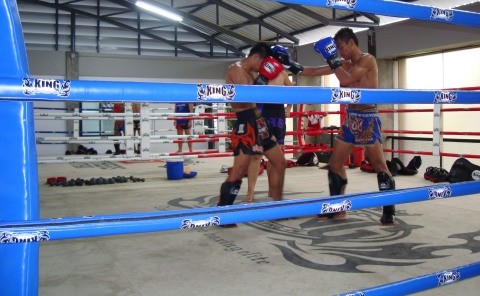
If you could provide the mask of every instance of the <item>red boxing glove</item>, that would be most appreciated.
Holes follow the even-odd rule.
[[[270,56],[267,56],[262,62],[259,70],[259,74],[254,83],[256,85],[267,85],[269,81],[277,77],[284,69],[283,65],[276,59]]]

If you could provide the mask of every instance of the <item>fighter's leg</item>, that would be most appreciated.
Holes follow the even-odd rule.
[[[270,135],[272,140],[277,143],[283,155],[284,153],[284,146],[286,130],[286,125],[285,112],[283,106],[278,109],[269,110],[268,108],[264,108],[262,114],[266,120]],[[273,179],[272,175],[272,167],[271,163],[267,162],[266,172],[267,171],[268,184],[275,184],[276,180]],[[267,150],[271,147],[268,143],[263,147]],[[268,196],[272,197],[273,196],[271,192],[269,186]],[[282,200],[283,198],[283,189],[282,191]],[[285,169],[286,167],[286,159],[285,161]],[[286,174],[284,170],[283,175]],[[274,172],[273,176],[275,176]]]
[[[230,205],[234,203],[237,194],[241,184],[241,181],[246,172],[247,172],[251,157],[251,155],[245,154],[241,151],[238,155],[234,156],[234,160],[232,168],[224,183],[222,184],[221,188],[220,197],[219,201],[217,205]],[[237,188],[236,192],[229,190],[231,188]],[[231,195],[234,194],[234,196]]]
[[[386,164],[385,158],[383,152],[382,146],[380,142],[376,141],[374,145],[368,146],[366,148],[371,163],[373,167],[377,173],[377,178],[379,189],[380,191],[389,190],[395,190],[395,181],[392,176]],[[395,205],[388,205],[383,207],[383,211],[382,216],[380,220],[381,224],[386,226],[393,225],[395,222],[394,216],[395,216]]]
[[[184,139],[179,138],[178,147],[178,151],[177,149],[176,153],[181,153],[183,149],[183,144],[182,140]],[[179,124],[177,124],[176,127],[177,135],[183,135],[183,127]]]
[[[267,158],[269,162],[270,167],[269,176],[269,195],[274,201],[283,200],[283,188],[285,175],[286,165],[286,160],[280,146],[277,144],[263,153]]]
[[[222,183],[220,190],[220,196],[218,201],[217,206],[225,206],[233,204],[239,192],[243,177],[248,169],[248,164],[249,166],[251,156],[243,153],[241,150],[238,155],[234,156],[234,162],[230,173],[224,183]],[[235,224],[226,224],[221,227],[228,228],[232,228],[238,226]]]
[[[334,140],[333,150],[330,157],[328,165],[330,170],[334,173],[338,174],[342,179],[347,179],[345,167],[344,163],[349,156],[353,148],[353,144],[348,143],[338,140]],[[344,195],[344,192],[339,193]]]
[[[192,152],[193,150],[192,146],[192,142],[187,142],[188,148],[189,148],[189,152]],[[190,128],[183,130],[185,131],[185,135],[191,135],[191,129]]]
[[[266,172],[267,172],[268,184],[270,184],[275,181],[272,181],[271,173],[272,167],[271,169],[271,164],[268,162],[267,161]],[[284,155],[284,145],[279,143],[280,147],[281,150]],[[270,190],[268,193],[268,196],[271,196]]]
[[[333,150],[329,161],[328,178],[329,186],[329,190],[330,196],[341,195],[345,193],[345,189],[347,184],[347,180],[345,168],[344,164],[346,159],[350,154],[353,148],[353,145],[339,140],[335,140]],[[346,211],[341,212],[316,215],[321,220],[336,218],[342,218],[346,216]]]
[[[255,155],[251,157],[251,158],[248,169],[248,185],[247,194],[244,200],[244,201],[249,203],[253,202],[254,198],[255,186],[258,178],[260,165],[262,157],[262,155]]]
[[[125,132],[125,128],[124,121],[120,120],[116,120],[114,124],[114,136],[122,136]],[[115,151],[114,155],[119,155],[122,153],[120,149],[120,143],[116,142],[118,143],[114,143],[114,147]]]

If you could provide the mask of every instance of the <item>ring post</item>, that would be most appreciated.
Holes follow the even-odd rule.
[[[36,158],[33,103],[18,101],[0,101],[0,137],[4,139],[0,149],[0,163],[3,169],[0,181],[0,221],[29,220],[37,220],[39,215],[38,188],[38,176]],[[16,245],[0,244],[0,284],[2,288],[2,295],[38,295],[39,242],[29,242]],[[26,50],[16,0],[0,0],[0,28],[2,45],[0,47],[0,59],[2,66],[0,70],[0,78],[15,78],[28,77],[29,73]]]

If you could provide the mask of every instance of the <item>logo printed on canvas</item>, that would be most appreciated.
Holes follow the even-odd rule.
[[[397,222],[400,227],[390,228],[378,227],[378,221],[383,213],[380,207],[376,209],[363,209],[349,212],[348,223],[324,222],[319,222],[316,217],[305,217],[283,221],[265,220],[245,223],[245,226],[258,230],[259,236],[264,231],[265,242],[277,248],[285,260],[296,266],[308,269],[342,273],[369,273],[365,266],[406,266],[414,268],[421,261],[438,260],[447,256],[438,250],[466,250],[474,254],[480,253],[477,239],[480,229],[465,233],[449,232],[441,234],[446,238],[445,244],[418,241],[413,244],[410,238],[417,229],[424,229],[424,226],[404,222],[401,218],[409,216],[420,216],[424,214],[410,214],[402,209],[398,211]],[[269,260],[259,251],[255,250],[245,250],[234,240],[225,234],[208,227],[201,227],[196,229],[225,246],[225,251],[234,251],[238,254],[245,254],[245,258],[255,258],[256,263],[268,264]],[[215,195],[203,195],[190,199],[176,198],[168,202],[168,207],[179,209],[187,209],[215,205],[219,197]],[[325,254],[337,258],[332,262],[325,262]],[[445,283],[454,277],[445,274],[441,277]],[[361,291],[357,291],[350,294],[360,295]],[[315,191],[306,193],[319,194]],[[268,194],[267,190],[261,193]]]

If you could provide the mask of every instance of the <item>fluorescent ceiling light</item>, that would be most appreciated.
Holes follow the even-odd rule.
[[[149,12],[160,15],[160,16],[168,18],[175,21],[181,22],[183,19],[182,17],[174,13],[164,9],[151,4],[147,3],[143,1],[136,1],[135,5]]]

